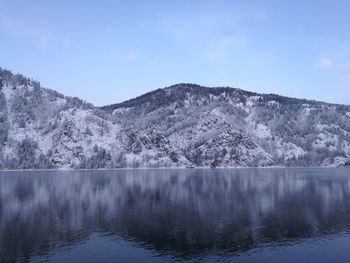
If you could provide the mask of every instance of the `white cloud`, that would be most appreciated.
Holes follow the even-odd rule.
[[[333,62],[332,59],[328,58],[323,58],[315,65],[315,69],[328,69],[332,66]]]
[[[131,52],[129,53],[124,56],[124,60],[127,61],[135,61],[138,57],[136,53]]]
[[[37,40],[36,46],[38,49],[42,49],[46,48],[47,44],[48,46],[48,41],[47,37],[43,36],[41,36],[38,41]]]

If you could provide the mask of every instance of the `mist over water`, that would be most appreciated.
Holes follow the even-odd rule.
[[[0,172],[0,262],[43,261],[56,262],[71,260],[78,262],[95,262],[102,261],[156,262],[177,260],[230,261],[250,261],[258,258],[263,262],[277,262],[287,250],[290,255],[282,260],[296,260],[301,256],[307,255],[312,263],[313,246],[319,255],[323,253],[338,262],[345,262],[346,250],[332,248],[335,241],[346,247],[350,244],[348,233],[350,229],[350,178],[348,169],[178,169],[160,170],[65,171]]]

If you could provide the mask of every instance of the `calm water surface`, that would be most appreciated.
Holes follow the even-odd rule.
[[[177,261],[200,262],[350,262],[350,169],[194,169],[188,170],[139,170],[0,172],[0,262],[168,262]]]

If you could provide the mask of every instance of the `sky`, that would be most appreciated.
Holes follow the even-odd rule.
[[[121,102],[152,90],[180,83],[194,83],[207,86],[229,86],[262,93],[274,93],[292,97],[313,99],[350,105],[350,0],[286,0],[256,1],[214,0],[208,1],[182,0],[114,1],[100,0],[62,0],[58,1],[40,0],[0,0],[0,67],[19,73],[40,81],[42,86],[56,90],[66,95],[79,97],[98,106]]]

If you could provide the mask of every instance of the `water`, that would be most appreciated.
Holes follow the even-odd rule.
[[[169,261],[210,262],[347,262],[350,255],[350,169],[200,169],[178,170],[168,170],[63,171],[7,172],[0,172],[0,262],[165,262]]]

